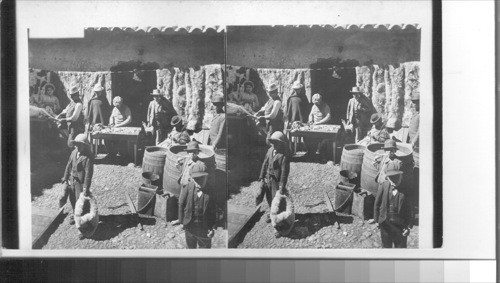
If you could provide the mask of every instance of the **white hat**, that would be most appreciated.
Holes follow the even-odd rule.
[[[274,83],[272,83],[268,86],[267,91],[268,92],[270,92],[278,90],[278,88],[276,84]]]
[[[96,84],[93,89],[94,92],[100,92],[104,90],[104,89],[100,84]]]
[[[299,89],[303,88],[303,86],[299,81],[295,81],[292,86],[292,89]]]

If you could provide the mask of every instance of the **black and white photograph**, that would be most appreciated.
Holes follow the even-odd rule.
[[[233,248],[261,249],[328,248],[341,249],[364,248],[419,248],[419,124],[421,27],[417,24],[386,25],[373,24],[290,26],[227,26],[227,62],[226,69],[228,140],[228,210],[229,246]]]
[[[83,38],[29,38],[29,86],[32,229],[32,244],[34,249],[150,249],[225,248],[227,243],[226,220],[225,154],[226,140],[223,86],[224,28],[218,26],[157,27],[85,27]]]

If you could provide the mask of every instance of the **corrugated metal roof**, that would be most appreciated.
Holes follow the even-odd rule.
[[[160,33],[176,33],[180,32],[193,33],[199,33],[197,32],[203,33],[209,31],[214,31],[218,33],[225,31],[225,26],[219,26],[214,26],[157,26],[135,27],[90,27],[85,29],[88,31],[121,31],[136,32],[155,33],[153,32]]]
[[[130,32],[161,33],[177,33],[181,32],[192,33],[203,33],[209,31],[214,31],[218,33],[224,32],[226,27],[224,26],[214,25],[216,26],[157,26],[135,27],[90,27],[85,29],[89,31],[126,31]],[[417,29],[421,28],[419,24],[410,24],[403,23],[399,24],[335,24],[313,25],[271,25],[274,27],[318,27],[337,30],[373,29],[386,30],[394,30]]]

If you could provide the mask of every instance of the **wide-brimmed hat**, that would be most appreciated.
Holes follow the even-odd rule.
[[[382,116],[378,113],[373,113],[375,114],[372,114],[370,121],[370,123],[374,124],[381,120]]]
[[[192,141],[187,144],[187,146],[186,151],[189,152],[198,151],[200,150],[199,145],[200,144],[196,141]]]
[[[254,88],[254,83],[251,81],[248,80],[243,82],[243,86],[246,87],[247,84],[251,85],[252,88]]]
[[[192,167],[191,176],[193,179],[209,175],[206,171],[207,170],[206,165],[202,162],[196,162]]]
[[[393,149],[397,149],[397,146],[396,141],[392,140],[393,139],[389,139],[384,142],[384,147],[381,149],[388,150]]]
[[[173,116],[171,120],[171,125],[174,126],[182,122],[182,117],[178,115],[174,116]]]
[[[85,134],[80,134],[75,137],[75,139],[70,143],[73,145],[77,144],[82,144],[86,146],[90,146],[90,144],[87,138],[87,135]]]
[[[285,135],[280,131],[277,131],[273,133],[269,139],[269,142],[278,142],[285,143],[286,139]]]
[[[271,92],[276,91],[278,90],[278,86],[274,83],[272,83],[267,87],[266,91],[267,89],[267,92]]]
[[[160,96],[162,95],[159,89],[155,89],[152,91],[153,92],[149,94],[152,96]]]
[[[353,94],[360,93],[362,93],[362,92],[359,87],[355,86],[354,88],[353,86],[350,92]]]
[[[295,81],[292,86],[292,89],[299,89],[303,88],[303,86],[299,81]]]
[[[101,85],[97,84],[96,84],[93,89],[94,92],[100,92],[104,90],[104,89]]]
[[[386,176],[388,177],[402,175],[403,173],[404,172],[397,170],[393,170],[394,169],[390,170],[387,170],[386,172]]]
[[[79,87],[76,85],[74,85],[70,87],[68,91],[68,94],[71,96],[75,94],[79,94]]]
[[[224,104],[224,97],[219,95],[215,96],[214,96],[212,100],[212,104]]]
[[[398,129],[400,128],[400,120],[394,117],[390,118],[389,118],[386,124],[386,126],[387,128]]]

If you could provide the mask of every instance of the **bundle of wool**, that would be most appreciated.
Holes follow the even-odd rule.
[[[186,108],[186,96],[187,96],[186,92],[185,71],[179,68],[174,68],[173,84],[172,93],[173,99],[172,97],[173,106],[176,111],[178,115],[184,116]]]
[[[368,66],[363,66],[359,67],[356,67],[356,79],[357,85],[361,90],[364,95],[369,98],[373,97],[372,96],[371,94],[372,78],[372,74],[371,76],[372,71],[370,67]]]
[[[106,97],[111,104],[112,94],[112,85],[111,72],[71,72],[66,71],[62,72],[57,72],[58,77],[63,86],[63,90],[67,97],[67,92],[74,84],[79,88],[80,94],[84,107],[88,106],[88,101],[92,98],[94,85],[98,84],[104,87],[106,92]]]
[[[395,67],[391,65],[389,67],[389,71],[391,83],[391,99],[389,107],[389,111],[387,113],[388,119],[393,118],[400,120],[403,118],[404,108],[404,66],[402,65]]]
[[[389,67],[385,67],[384,70],[384,74],[385,94],[385,103],[384,108],[386,115],[389,113],[390,106],[392,99],[392,90],[390,76]]]
[[[411,100],[412,98],[420,96],[419,79],[419,68],[420,62],[408,62],[403,64],[405,72],[405,86],[404,105],[403,126],[409,125],[409,124],[415,110],[414,105]]]
[[[377,112],[383,114],[385,113],[385,105],[386,95],[385,90],[384,73],[384,69],[378,65],[374,65],[373,68],[374,69],[373,74],[372,87],[373,85],[372,94],[372,102]]]
[[[293,200],[291,196],[288,192],[282,193],[278,190],[271,204],[270,215],[272,225],[281,235],[286,236],[292,231],[294,225],[295,219],[294,207]]]
[[[172,73],[173,71],[169,69],[157,69],[156,71],[157,83],[157,87],[161,92],[167,99],[171,100],[173,96],[172,92],[173,86],[173,77]]]
[[[92,236],[96,230],[99,222],[99,217],[97,204],[96,200],[92,195],[86,196],[82,193],[81,193],[75,205],[75,209],[74,214],[75,225],[82,235],[88,238]]]
[[[305,94],[310,104],[311,102],[312,104],[312,97],[311,78],[311,71],[310,69],[306,69],[303,71],[304,79],[304,83],[303,83],[305,90]]]
[[[223,96],[224,91],[223,80],[223,74],[222,65],[218,64],[213,64],[204,66],[205,76],[205,96],[204,100],[205,114],[203,118],[203,124],[204,128],[210,128],[211,121],[215,113],[215,109],[211,102],[213,97],[217,95]]]
[[[202,127],[203,119],[205,111],[205,89],[205,76],[204,67],[199,67],[195,68],[189,68],[189,76],[186,76],[186,84],[188,87],[186,88],[187,100],[186,108],[187,110],[187,121],[195,121],[196,123],[195,129],[201,129]]]

